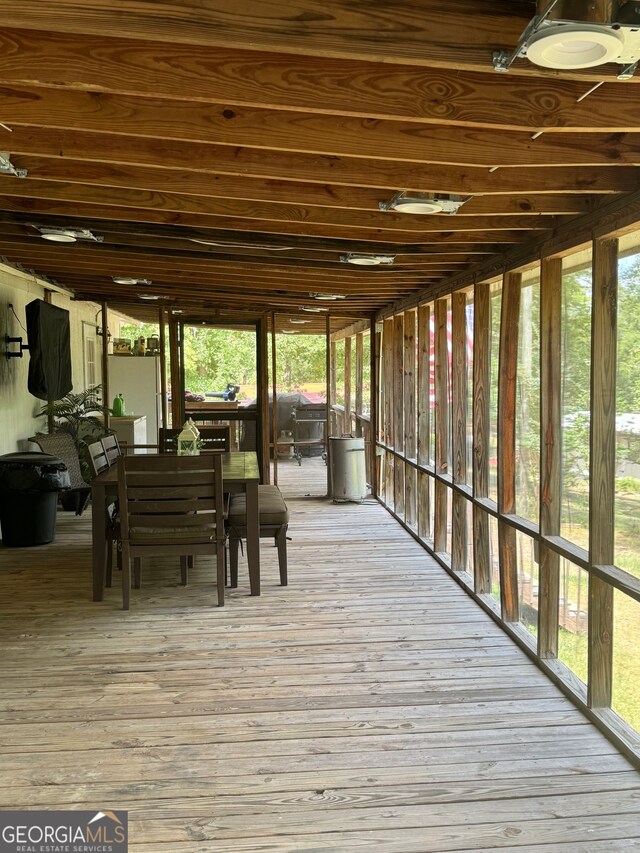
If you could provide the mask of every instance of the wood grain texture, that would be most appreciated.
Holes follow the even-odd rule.
[[[540,470],[541,474],[540,491],[540,531],[542,535],[559,535],[561,520],[561,405],[562,383],[561,369],[562,301],[562,258],[545,258],[541,264],[540,295],[540,315],[541,319],[540,340]],[[538,609],[539,613],[538,654],[543,658],[555,658],[558,651],[558,637],[560,556],[542,543],[540,549]]]
[[[307,496],[324,478],[324,463],[310,458],[301,467],[281,459],[280,480],[291,514],[290,565],[297,568],[285,593],[279,585],[276,548],[262,548],[262,597],[250,599],[244,558],[240,562],[240,587],[227,592],[225,613],[203,603],[214,588],[208,560],[197,558],[186,588],[175,584],[176,564],[171,558],[149,560],[130,615],[120,612],[115,587],[100,605],[88,601],[89,517],[60,516],[56,543],[38,550],[38,566],[26,550],[0,554],[1,636],[6,654],[0,700],[3,764],[0,795],[5,808],[91,808],[98,800],[129,811],[133,853],[193,853],[194,849],[355,850],[365,842],[383,851],[484,849],[496,839],[507,851],[516,842],[597,851],[605,839],[613,851],[621,838],[638,841],[638,774],[379,505],[336,506]]]
[[[518,273],[507,273],[503,280],[501,307],[498,391],[498,510],[508,516],[516,512],[516,493],[515,442],[517,360],[521,286],[522,276]],[[517,556],[517,536],[515,528],[500,520],[499,525],[500,578],[502,618],[508,622],[517,622],[519,617],[518,573]]]
[[[417,460],[419,465],[426,465],[429,461],[429,436],[431,411],[430,390],[430,329],[432,310],[432,306],[428,304],[423,304],[418,307],[417,328],[417,350],[418,356],[417,379],[417,398],[416,402],[417,416]]]
[[[591,399],[598,404],[592,406],[590,431],[589,528],[589,543],[590,561],[596,565],[613,565],[615,534],[615,477],[616,455],[615,447],[618,262],[618,240],[600,238],[593,242],[593,300],[591,366]],[[613,662],[613,588],[600,578],[591,576],[589,586],[589,623],[588,700],[591,707],[610,707],[612,694]]]
[[[531,3],[525,2],[510,3],[508,13],[500,6],[480,6],[468,0],[459,0],[445,10],[434,0],[426,0],[417,12],[412,4],[404,2],[373,10],[366,4],[353,5],[345,0],[334,0],[328,8],[310,0],[300,5],[294,18],[288,6],[276,7],[266,16],[260,2],[245,0],[232,10],[221,0],[208,0],[205,6],[179,5],[165,0],[155,3],[151,14],[146,10],[130,10],[125,30],[118,16],[114,16],[112,4],[86,3],[69,0],[57,4],[55,12],[42,6],[37,0],[28,0],[17,10],[6,0],[0,4],[15,27],[46,32],[57,30],[70,33],[144,39],[182,44],[242,48],[249,42],[255,49],[325,57],[381,61],[388,63],[411,63],[439,68],[466,69],[485,72],[491,68],[488,57],[496,46],[512,49],[532,15]],[[514,65],[511,74],[533,79],[560,75],[520,62]],[[566,74],[573,79],[599,82],[598,68]]]
[[[0,77],[7,83],[71,89],[86,88],[86,80],[91,80],[91,91],[120,94],[298,110],[305,110],[312,101],[318,112],[389,119],[440,122],[445,114],[448,122],[466,126],[506,128],[543,127],[554,129],[619,129],[622,120],[628,129],[638,127],[640,116],[629,110],[624,91],[615,81],[607,83],[598,94],[600,108],[596,116],[586,102],[577,102],[585,90],[581,82],[552,79],[534,81],[513,78],[496,109],[494,80],[489,75],[458,72],[454,78],[445,70],[334,60],[330,64],[311,56],[296,56],[217,49],[213,57],[210,48],[175,44],[170,47],[157,42],[50,33],[45,36],[25,31],[4,29],[0,42]],[[349,79],[349,89],[345,89],[344,80]]]

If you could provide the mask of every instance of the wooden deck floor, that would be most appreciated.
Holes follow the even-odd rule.
[[[263,595],[251,600],[245,570],[223,609],[216,608],[213,577],[205,562],[198,564],[188,588],[180,587],[176,561],[161,561],[143,570],[143,590],[133,592],[131,612],[122,613],[116,587],[100,605],[90,602],[89,517],[62,516],[53,546],[0,552],[1,673],[0,688],[0,808],[129,809],[133,853],[224,853],[228,851],[374,851],[378,853],[479,850],[592,852],[640,849],[640,775],[378,505],[337,505],[307,497],[316,463],[281,472],[291,511],[290,587],[278,587],[275,549],[263,541]]]

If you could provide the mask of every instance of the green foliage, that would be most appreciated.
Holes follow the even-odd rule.
[[[94,385],[76,394],[69,392],[62,400],[48,402],[38,411],[37,416],[49,418],[53,417],[54,432],[65,432],[71,435],[76,447],[82,473],[85,480],[89,482],[91,476],[86,453],[86,446],[97,438],[104,436],[106,432],[103,420],[94,413],[105,411],[102,402],[102,385]]]
[[[78,393],[69,392],[62,400],[48,402],[38,411],[37,416],[46,418],[53,417],[54,431],[59,432],[65,432],[71,435],[79,452],[86,446],[86,438],[100,437],[105,434],[104,423],[95,413],[104,412],[101,395],[102,385],[94,385]]]
[[[616,480],[616,491],[623,493],[640,495],[640,479],[632,477],[624,477]]]

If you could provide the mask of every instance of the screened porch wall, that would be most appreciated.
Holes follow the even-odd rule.
[[[376,491],[381,502],[593,718],[630,751],[640,755],[640,657],[635,653],[640,630],[640,382],[636,381],[640,336],[636,330],[640,301],[640,230],[626,228],[623,236],[607,235],[447,292],[379,318],[377,340]]]

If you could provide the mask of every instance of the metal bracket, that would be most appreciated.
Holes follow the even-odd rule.
[[[7,350],[5,352],[5,356],[7,360],[17,357],[22,358],[25,350],[29,351],[29,346],[23,343],[22,337],[12,337],[8,335],[5,335],[5,342],[7,346]],[[13,344],[19,344],[20,349],[16,352],[9,351],[9,347]]]
[[[634,75],[638,67],[640,60],[638,60],[633,63],[627,66],[620,71],[617,76],[617,79],[622,81],[631,79]]]
[[[492,57],[494,70],[501,73],[507,73],[515,61],[521,54],[531,36],[535,34],[557,4],[558,0],[552,0],[543,13],[533,17],[521,35],[519,39],[516,47],[512,53],[502,50],[498,50],[494,51]]]

